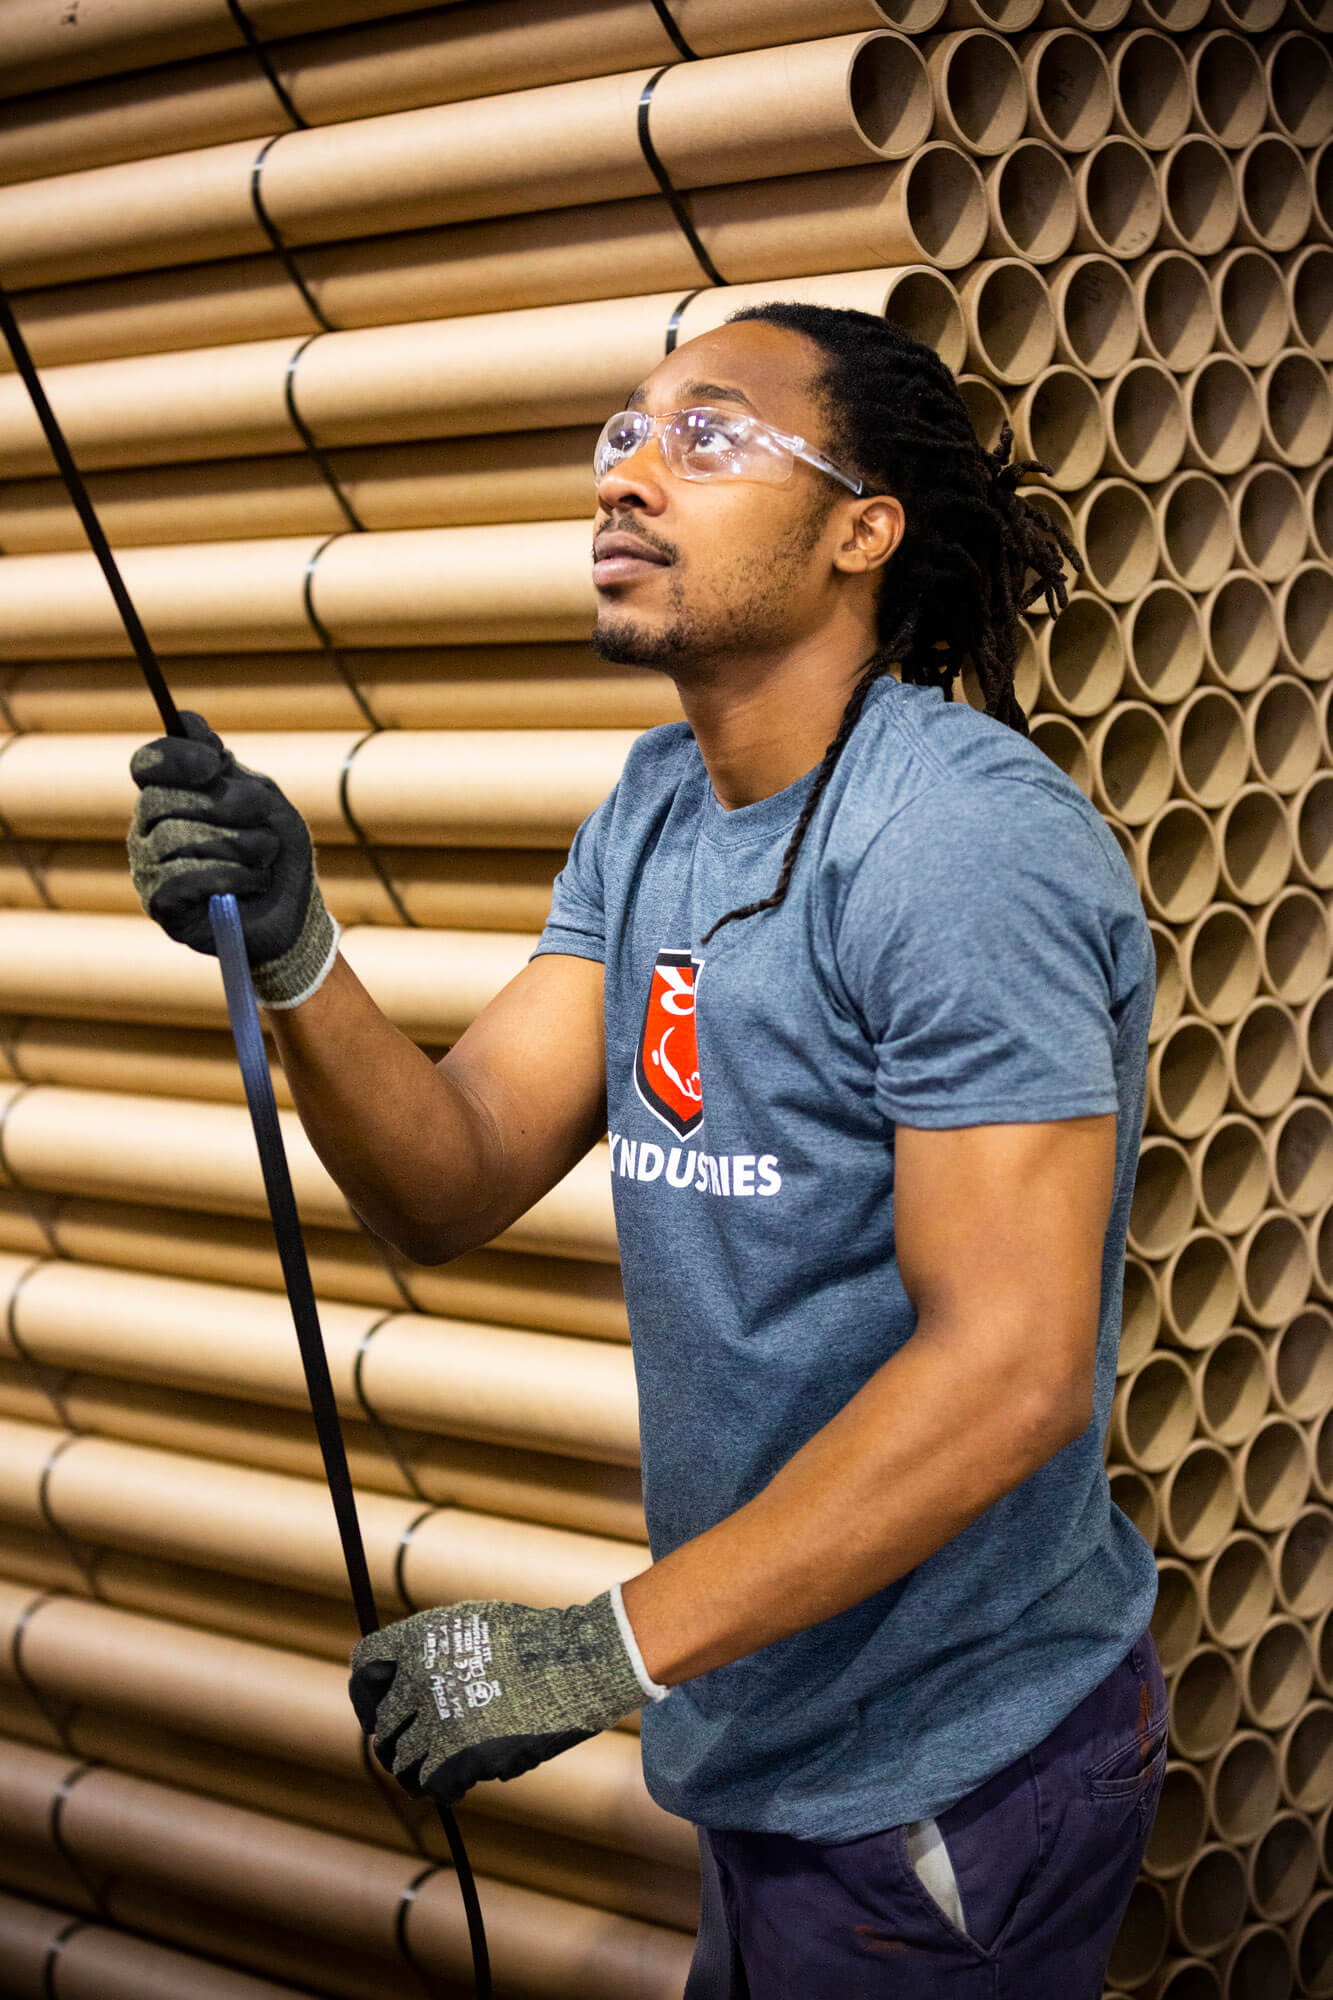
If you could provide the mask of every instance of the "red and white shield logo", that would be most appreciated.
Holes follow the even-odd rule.
[[[695,1026],[695,988],[700,965],[687,950],[661,949],[653,970],[643,1027],[636,1054],[635,1081],[643,1104],[681,1139],[690,1136],[702,1122],[703,1112]]]

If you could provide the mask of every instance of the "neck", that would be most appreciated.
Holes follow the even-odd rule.
[[[872,634],[862,631],[849,638],[825,633],[781,651],[727,658],[715,671],[697,678],[682,672],[676,683],[682,707],[694,734],[718,802],[728,811],[756,802],[786,788],[818,764],[838,728],[849,697],[876,645]]]

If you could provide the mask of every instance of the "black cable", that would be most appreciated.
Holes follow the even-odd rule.
[[[0,323],[16,367],[30,397],[71,499],[106,579],[127,634],[168,734],[184,737],[185,730],[144,627],[131,600],[73,458],[41,384],[4,287],[0,283]]]

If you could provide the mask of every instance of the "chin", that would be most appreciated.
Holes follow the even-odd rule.
[[[623,614],[599,615],[589,639],[590,649],[598,656],[612,663],[640,666],[647,668],[668,669],[690,657],[693,650],[688,632],[676,624],[654,630]]]

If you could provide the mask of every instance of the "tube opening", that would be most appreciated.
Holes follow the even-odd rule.
[[[1051,137],[1064,151],[1083,152],[1107,134],[1113,113],[1114,98],[1108,66],[1097,44],[1079,31],[1054,31],[1038,53],[1032,87],[1036,110]]]
[[[852,58],[848,86],[852,115],[865,142],[884,156],[909,153],[928,138],[931,120],[931,98],[927,77],[913,44],[893,35],[879,35],[866,40]]]

